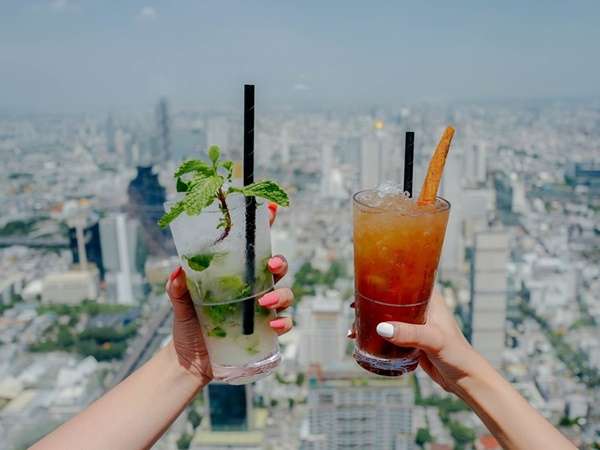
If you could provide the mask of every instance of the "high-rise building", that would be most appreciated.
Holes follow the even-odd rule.
[[[475,233],[470,265],[470,317],[471,327],[470,340],[475,349],[490,361],[496,368],[500,368],[505,341],[505,326],[507,295],[507,270],[509,237],[506,231],[501,229],[490,229]]]
[[[281,163],[284,167],[288,165],[290,161],[290,133],[287,126],[283,126],[281,134]]]
[[[78,232],[78,227],[70,227],[68,231],[69,242],[73,263],[78,265],[81,261],[80,254],[84,252],[86,261],[94,263],[98,269],[101,280],[104,280],[105,271],[102,259],[102,253],[100,237],[99,223],[97,218],[85,224]]]
[[[463,188],[461,199],[463,226],[464,247],[473,247],[475,233],[481,231],[487,230],[494,211],[496,202],[494,190],[486,188]]]
[[[451,203],[451,212],[449,216],[440,263],[440,274],[442,278],[449,279],[463,275],[464,258],[463,215],[462,197],[463,195],[461,169],[462,165],[462,153],[456,152],[447,160],[445,168],[440,191],[440,195]]]
[[[135,300],[134,286],[140,286],[141,280],[137,268],[144,263],[138,262],[139,230],[139,222],[127,218],[125,214],[120,213],[101,219],[99,227],[104,269],[108,271],[106,278],[109,288],[118,303],[133,304]]]
[[[392,132],[386,129],[383,120],[376,119],[373,123],[373,128],[368,134],[363,137],[361,142],[360,163],[360,189],[367,189],[374,188],[385,181],[399,182],[403,165],[403,154],[400,150],[400,144],[396,141]]]
[[[205,394],[206,418],[208,427],[213,431],[241,431],[248,430],[251,420],[250,416],[252,412],[252,384],[242,385],[232,385],[221,383],[211,383],[208,387]]]
[[[158,221],[164,212],[164,203],[166,199],[165,189],[160,183],[157,175],[149,165],[142,167],[138,167],[136,176],[130,183],[128,187],[128,210],[129,216],[135,218],[139,221],[141,228],[142,240],[150,254],[156,256],[167,256],[174,253],[174,247],[171,235],[168,229],[160,229],[157,224]]]
[[[157,161],[168,161],[171,157],[171,146],[170,125],[170,121],[168,103],[165,98],[161,98],[156,108],[157,140],[159,156]]]
[[[107,151],[111,153],[115,153],[115,126],[114,121],[112,115],[109,115],[106,122],[105,129],[107,147]]]
[[[479,143],[465,149],[464,168],[463,177],[469,186],[478,186],[485,182],[487,178],[487,149],[483,143]]]
[[[205,411],[202,423],[196,432],[189,450],[262,450],[265,438],[265,433],[267,414],[266,410],[253,407],[252,390],[252,385],[231,385],[212,382],[205,390]]]
[[[345,313],[348,308],[342,301],[339,294],[335,291],[329,291],[325,293],[319,293],[315,296],[305,296],[299,307],[298,318],[302,344],[299,348],[299,361],[302,367],[317,365],[326,370],[338,365],[344,356],[347,343],[346,333],[349,325]]]
[[[342,172],[336,167],[334,167],[334,153],[333,146],[329,144],[325,144],[322,148],[321,175],[321,187],[320,192],[323,197],[335,199],[346,199],[348,195],[344,187],[344,178]]]
[[[415,446],[412,431],[412,416],[414,405],[414,393],[407,377],[389,380],[369,377],[365,378],[333,379],[310,383],[308,398],[308,416],[301,430],[301,450],[371,449],[376,450],[413,450]]]
[[[223,153],[229,154],[230,148],[230,125],[227,117],[217,116],[207,119],[206,124],[206,142],[207,146],[216,145],[220,147]],[[230,157],[234,158],[231,154]]]

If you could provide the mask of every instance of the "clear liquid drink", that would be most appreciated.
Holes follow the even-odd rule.
[[[269,323],[276,313],[259,305],[256,300],[273,288],[273,278],[267,267],[268,260],[271,256],[270,230],[268,220],[268,211],[265,204],[257,206],[256,217],[254,286],[247,284],[246,263],[246,219],[245,200],[242,196],[228,199],[233,227],[228,236],[219,242],[223,229],[218,227],[221,214],[216,203],[206,208],[197,216],[180,215],[170,225],[176,248],[186,276],[188,288],[202,329],[215,379],[232,384],[244,384],[266,376],[278,365],[281,359],[276,333],[270,328]],[[254,310],[254,325],[252,334],[243,334],[243,317],[244,303],[252,302]],[[164,205],[168,211],[173,202]]]

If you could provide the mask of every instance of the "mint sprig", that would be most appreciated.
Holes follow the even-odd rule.
[[[173,205],[171,209],[161,217],[158,223],[161,228],[165,228],[183,212],[191,216],[197,215],[216,200],[222,215],[218,225],[223,231],[217,242],[228,236],[232,226],[231,217],[227,202],[227,196],[238,193],[248,197],[256,197],[271,201],[281,206],[289,206],[289,198],[286,192],[276,183],[270,180],[262,180],[240,188],[230,185],[232,178],[234,165],[231,160],[220,160],[220,151],[218,146],[211,146],[208,151],[210,163],[198,160],[188,160],[183,162],[173,174],[176,179],[178,192],[184,193],[183,199]]]

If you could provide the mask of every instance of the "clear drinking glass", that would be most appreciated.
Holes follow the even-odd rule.
[[[268,376],[281,360],[276,332],[270,328],[269,323],[275,316],[274,312],[259,305],[257,299],[274,288],[273,278],[266,265],[271,255],[270,229],[266,204],[259,204],[256,209],[255,258],[255,281],[252,287],[247,284],[246,271],[246,218],[245,197],[233,196],[227,199],[233,224],[229,234],[225,239],[218,241],[224,229],[217,227],[222,216],[216,203],[204,209],[199,215],[191,216],[183,213],[169,225],[181,264],[186,274],[188,288],[199,320],[207,347],[215,379],[231,384],[244,384]],[[244,303],[254,305],[254,328],[252,334],[244,334],[243,327]],[[168,211],[175,201],[164,203]]]
[[[353,196],[354,236],[356,338],[355,342],[354,359],[365,369],[381,375],[396,376],[412,371],[417,367],[420,351],[414,348],[398,347],[376,334],[377,323],[388,321],[396,321],[418,324],[425,324],[427,308],[435,279],[451,204],[439,197],[433,205],[419,207],[401,193],[394,196],[387,196],[384,203],[376,190],[364,190]]]

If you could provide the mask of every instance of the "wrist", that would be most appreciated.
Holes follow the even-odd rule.
[[[464,373],[456,382],[453,390],[455,394],[465,401],[466,403],[471,404],[471,400],[477,397],[482,392],[491,387],[499,375],[487,360],[469,346],[470,351],[466,355],[462,369]]]
[[[202,389],[210,380],[205,377],[200,376],[192,372],[181,363],[181,359],[176,350],[173,340],[171,339],[167,345],[163,349],[169,362],[169,365],[172,369],[176,377],[192,384],[197,385],[197,389]]]

